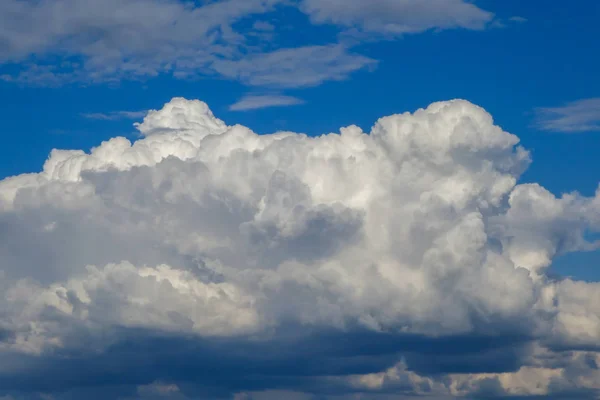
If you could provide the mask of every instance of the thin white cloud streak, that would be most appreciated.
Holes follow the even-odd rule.
[[[520,23],[524,23],[528,21],[528,19],[520,16],[514,16],[509,18],[509,21],[514,22]]]
[[[536,115],[535,125],[539,130],[568,133],[573,133],[593,131],[600,131],[600,98],[588,98],[574,101],[558,107],[542,107],[535,109]]]
[[[290,106],[295,105],[304,104],[303,100],[292,96],[276,95],[249,95],[242,98],[238,101],[230,106],[228,110],[235,111],[245,111],[258,109],[272,107]]]
[[[82,115],[84,118],[91,119],[111,121],[117,120],[128,119],[140,119],[144,117],[147,113],[147,111],[112,111],[114,112],[102,113],[83,113]]]

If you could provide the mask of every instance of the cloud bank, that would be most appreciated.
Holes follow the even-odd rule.
[[[575,251],[592,251],[599,246],[588,238],[600,229],[600,189],[593,198],[568,193],[558,197],[536,184],[517,184],[531,159],[517,137],[500,129],[486,111],[464,100],[435,103],[423,110],[380,118],[368,134],[354,125],[316,138],[287,131],[261,136],[242,126],[229,126],[214,116],[205,102],[175,98],[160,110],[151,110],[137,127],[143,137],[134,143],[118,136],[89,151],[53,150],[41,171],[0,180],[0,289],[0,393],[15,398],[198,398],[338,398],[359,393],[383,399],[393,396],[426,395],[441,398],[460,396],[595,396],[599,392],[600,284],[548,277],[547,270],[556,256]]]

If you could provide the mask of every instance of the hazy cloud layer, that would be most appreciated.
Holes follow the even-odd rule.
[[[516,136],[502,130],[483,109],[461,100],[431,104],[429,108],[379,119],[368,135],[355,126],[342,128],[340,133],[313,137],[287,132],[259,136],[243,126],[230,126],[215,117],[205,103],[176,98],[135,125],[143,137],[134,143],[118,136],[91,150],[53,150],[41,171],[0,180],[0,353],[0,394],[26,399],[52,395],[56,398],[210,398],[267,399],[285,393],[300,398],[348,396],[361,392],[382,399],[400,395],[463,396],[546,395],[588,397],[598,393],[598,344],[600,340],[600,283],[552,279],[545,274],[554,257],[569,252],[594,250],[599,244],[587,240],[589,232],[600,232],[600,190],[593,198],[570,193],[558,197],[538,185],[516,183],[531,161]]]

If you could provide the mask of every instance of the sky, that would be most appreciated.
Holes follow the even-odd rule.
[[[0,0],[0,114],[4,143],[0,151],[0,294],[0,399],[227,399],[244,400],[299,399],[600,398],[600,114],[599,1],[441,0]]]

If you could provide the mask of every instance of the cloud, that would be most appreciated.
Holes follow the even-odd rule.
[[[445,381],[436,381],[433,377],[419,375],[409,370],[404,362],[377,374],[373,374],[354,376],[349,379],[350,384],[358,388],[362,387],[384,391],[401,391],[426,395],[433,393],[448,398],[471,396],[481,398],[499,397],[504,398],[516,397],[521,398],[544,396],[542,398],[595,398],[600,389],[600,385],[596,383],[600,377],[600,371],[597,367],[600,355],[583,352],[574,352],[557,357],[537,348],[528,365],[511,372],[476,374],[450,374]],[[553,358],[557,365],[544,365],[544,357]],[[586,380],[590,384],[583,384]]]
[[[538,108],[535,110],[537,115],[536,126],[541,130],[558,132],[571,133],[594,131],[600,130],[600,98],[589,98],[567,103],[566,105],[559,107]]]
[[[3,3],[3,26],[2,35],[5,50],[2,54],[5,60],[20,60],[31,54],[38,54],[51,51],[67,55],[78,54],[89,57],[89,67],[101,67],[113,60],[125,58],[139,58],[156,65],[149,65],[148,69],[156,69],[188,52],[207,46],[214,52],[220,41],[231,44],[241,39],[231,30],[231,24],[249,15],[265,13],[277,4],[278,0],[227,0],[196,6],[173,0],[162,1],[154,0],[99,1],[91,0],[78,1],[70,0],[27,2],[9,0]],[[35,28],[31,32],[25,26]],[[153,54],[158,49],[160,54]]]
[[[520,23],[523,23],[529,21],[525,18],[520,16],[514,16],[509,18],[509,21]]]
[[[262,21],[258,20],[254,22],[253,27],[255,30],[260,31],[271,31],[275,30],[275,26],[269,22],[267,21]]]
[[[377,62],[338,43],[305,43],[295,48],[284,47],[275,40],[274,26],[266,20],[269,14],[284,8],[296,7],[308,14],[314,23],[338,25],[344,30],[357,28],[365,32],[393,35],[451,28],[484,29],[494,15],[462,0],[397,1],[379,0],[374,2],[327,0],[305,0],[298,2],[283,0],[229,0],[194,2],[174,0],[76,0],[36,1],[7,0],[0,3],[0,65],[9,64],[13,67],[0,74],[1,80],[23,84],[43,86],[57,86],[76,83],[114,83],[124,80],[145,80],[165,73],[179,79],[218,76],[238,80],[250,86],[297,87],[314,86],[328,80],[346,79],[355,71],[374,67]],[[252,17],[256,19],[251,25],[246,23]],[[282,43],[289,42],[284,36]]]
[[[214,116],[206,103],[175,98],[161,109],[149,111],[137,128],[143,137],[133,143],[117,136],[88,151],[53,149],[41,172],[0,180],[0,373],[0,394],[34,399],[39,393],[59,399],[80,398],[270,398],[286,393],[307,397],[341,398],[361,394],[383,399],[393,395],[427,395],[440,398],[521,395],[590,397],[597,393],[600,328],[600,284],[549,277],[546,271],[558,254],[596,249],[588,234],[600,231],[600,190],[590,198],[575,193],[556,196],[537,184],[517,184],[531,160],[516,136],[500,129],[485,110],[462,100],[435,103],[422,110],[380,118],[368,134],[355,126],[341,128],[340,133],[312,137],[287,131],[261,136],[240,125],[230,126]]]
[[[102,113],[86,113],[82,114],[83,117],[89,119],[106,120],[108,121],[124,119],[137,119],[142,118],[146,115],[147,111],[112,111],[114,112]]]
[[[479,8],[470,2],[462,0],[433,0],[425,2],[418,0],[378,0],[367,2],[359,0],[303,0],[302,9],[309,15],[315,23],[331,23],[351,28],[356,27],[365,32],[396,35],[421,32],[433,29],[444,29],[461,28],[479,30],[484,28],[493,18],[494,14]]]
[[[237,61],[219,60],[213,64],[215,71],[226,77],[238,80],[250,86],[263,86],[279,88],[294,88],[315,86],[329,80],[344,80],[353,72],[366,68],[374,68],[377,64],[376,60],[357,54],[349,53],[343,45],[327,45],[325,46],[314,46],[280,49],[269,53],[257,54]]]
[[[0,4],[0,40],[2,44],[0,61],[17,62],[28,60],[31,55],[37,55],[38,62],[13,79],[30,81],[29,75],[37,75],[36,69],[50,69],[52,79],[59,74],[69,81],[85,80],[94,82],[149,77],[162,73],[173,73],[187,76],[205,73],[213,61],[222,57],[236,57],[245,39],[231,27],[234,23],[253,14],[262,14],[272,9],[280,0],[228,0],[195,5],[174,0],[128,0],[124,1],[70,0],[31,2],[8,0]],[[61,59],[58,63],[53,60],[57,57]]]
[[[276,95],[247,95],[229,107],[230,111],[242,111],[279,106],[286,106],[302,104],[303,100],[292,96]]]
[[[375,65],[375,60],[350,52],[339,44],[280,49],[268,52],[262,51],[260,46],[249,46],[244,35],[235,31],[232,24],[253,14],[260,14],[270,11],[281,0],[230,0],[210,3],[195,7],[177,1],[131,0],[114,4],[92,0],[29,3],[11,0],[0,6],[13,11],[2,14],[5,18],[15,14],[0,34],[6,44],[5,61],[26,61],[16,75],[3,74],[2,80],[38,85],[58,86],[65,83],[118,81],[122,79],[142,79],[167,73],[181,79],[218,75],[253,86],[268,86],[281,88],[315,86],[325,81],[346,79],[352,72]],[[264,36],[269,23],[258,21],[253,27],[257,37]],[[30,54],[51,57],[46,64],[43,58],[34,64],[26,60]],[[22,26],[36,26],[34,31],[20,32]],[[53,64],[51,55],[59,55],[63,61]],[[54,19],[49,22],[39,22],[48,15]]]

